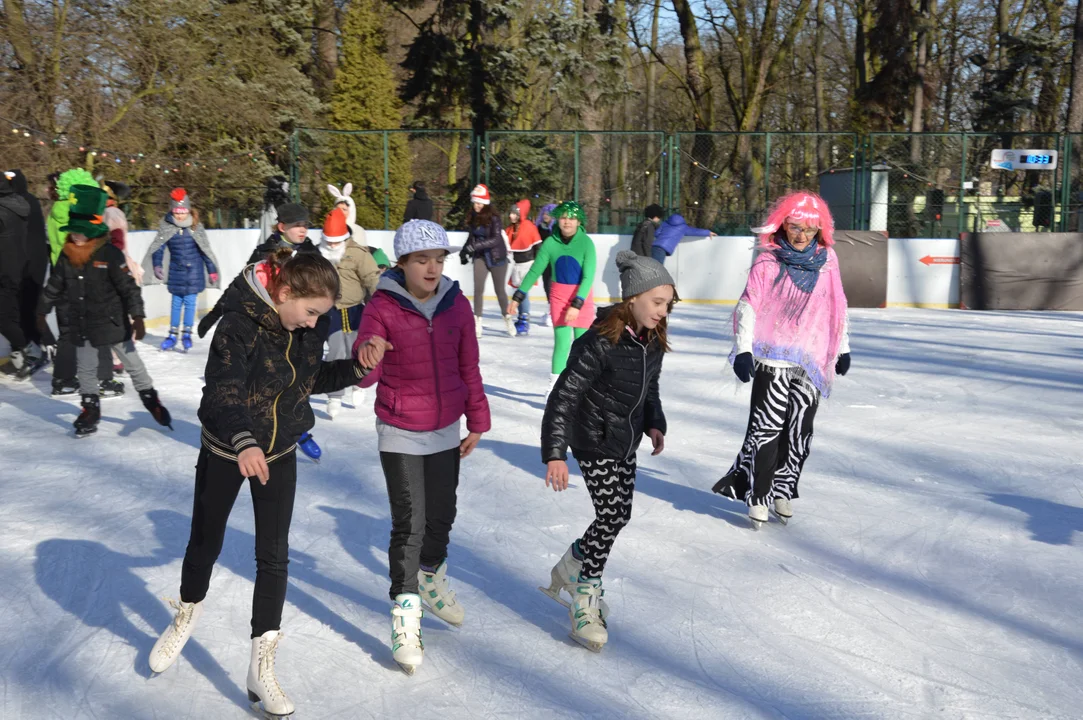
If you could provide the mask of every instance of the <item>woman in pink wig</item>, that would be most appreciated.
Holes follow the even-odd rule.
[[[828,397],[836,375],[845,375],[850,365],[847,306],[833,237],[834,224],[825,200],[812,192],[795,192],[780,199],[762,228],[754,228],[760,245],[754,258],[747,283],[733,316],[735,343],[729,359],[739,380],[753,383],[749,421],[743,446],[728,473],[715,484],[712,491],[746,503],[753,528],[758,529],[769,520],[769,504],[782,523],[789,521],[802,468],[810,450],[815,415],[821,396]]]

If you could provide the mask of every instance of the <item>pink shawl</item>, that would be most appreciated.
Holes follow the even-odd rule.
[[[807,295],[798,290],[771,251],[763,251],[754,260],[741,301],[747,301],[755,312],[755,322],[753,334],[753,355],[760,358],[789,361],[805,369],[813,385],[827,398],[836,373],[834,367],[846,327],[847,301],[843,290],[837,255],[832,248],[827,248],[828,259],[820,271],[820,276],[812,293]],[[736,311],[733,320],[736,334],[738,320]],[[731,355],[730,362],[734,359],[735,350]]]

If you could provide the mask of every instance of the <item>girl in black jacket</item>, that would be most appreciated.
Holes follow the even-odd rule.
[[[471,193],[471,206],[465,221],[468,239],[460,254],[463,265],[473,261],[474,275],[474,307],[476,336],[482,338],[482,318],[484,306],[484,292],[487,279],[491,274],[501,313],[504,318],[506,332],[510,336],[515,337],[514,318],[507,313],[508,301],[506,287],[508,267],[508,250],[500,217],[493,211],[488,187],[479,183]]]
[[[228,517],[241,486],[248,478],[255,514],[257,567],[253,602],[251,656],[247,682],[250,701],[262,701],[266,714],[289,715],[295,708],[278,683],[273,669],[287,584],[288,538],[296,488],[296,442],[315,422],[309,402],[310,394],[332,392],[357,383],[367,372],[357,360],[321,361],[329,323],[326,315],[339,295],[339,277],[333,265],[317,253],[294,253],[289,248],[275,251],[263,262],[248,266],[226,291],[222,300],[223,315],[211,342],[199,415],[202,425],[202,444],[196,469],[195,499],[190,536],[182,567],[180,602],[172,602],[177,615],[152,649],[149,660],[152,671],[161,673],[176,660],[200,616],[215,562],[221,550]],[[364,356],[368,367],[374,366],[389,346],[378,337],[365,346]]]
[[[667,318],[677,298],[673,279],[660,263],[624,250],[616,256],[622,287],[622,303],[599,312],[596,323],[573,345],[568,363],[549,396],[542,424],[542,459],[547,465],[546,484],[558,492],[568,488],[567,448],[571,447],[595,506],[596,518],[584,534],[571,545],[551,571],[551,586],[542,590],[563,604],[561,588],[573,598],[568,610],[572,625],[571,637],[597,653],[607,640],[601,576],[615,537],[630,519],[636,470],[636,450],[645,433],[651,438],[654,456],[663,451],[666,425],[658,390],[663,354],[668,351]]]

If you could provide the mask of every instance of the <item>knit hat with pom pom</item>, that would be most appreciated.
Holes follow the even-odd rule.
[[[182,208],[191,211],[190,199],[185,189],[179,187],[172,190],[170,194],[171,204],[171,212]]]

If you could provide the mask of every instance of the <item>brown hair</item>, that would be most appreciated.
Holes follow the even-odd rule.
[[[337,301],[340,295],[340,280],[335,267],[321,255],[316,253],[296,253],[290,248],[280,248],[268,254],[266,259],[270,272],[272,289],[276,291],[284,287],[290,287],[292,296],[298,298],[321,297],[329,297]]]
[[[466,225],[468,228],[487,227],[492,223],[494,211],[491,205],[484,205],[480,211],[475,211],[471,205],[466,216]]]
[[[619,342],[620,338],[626,327],[635,327],[635,320],[630,307],[630,299],[626,299],[613,307],[606,317],[599,321],[595,326],[598,333],[615,345]],[[659,322],[656,328],[649,330],[647,336],[648,345],[651,341],[657,340],[664,353],[671,351],[667,336],[668,322],[668,315]],[[669,305],[670,314],[674,306],[680,300],[674,287],[674,296]]]

